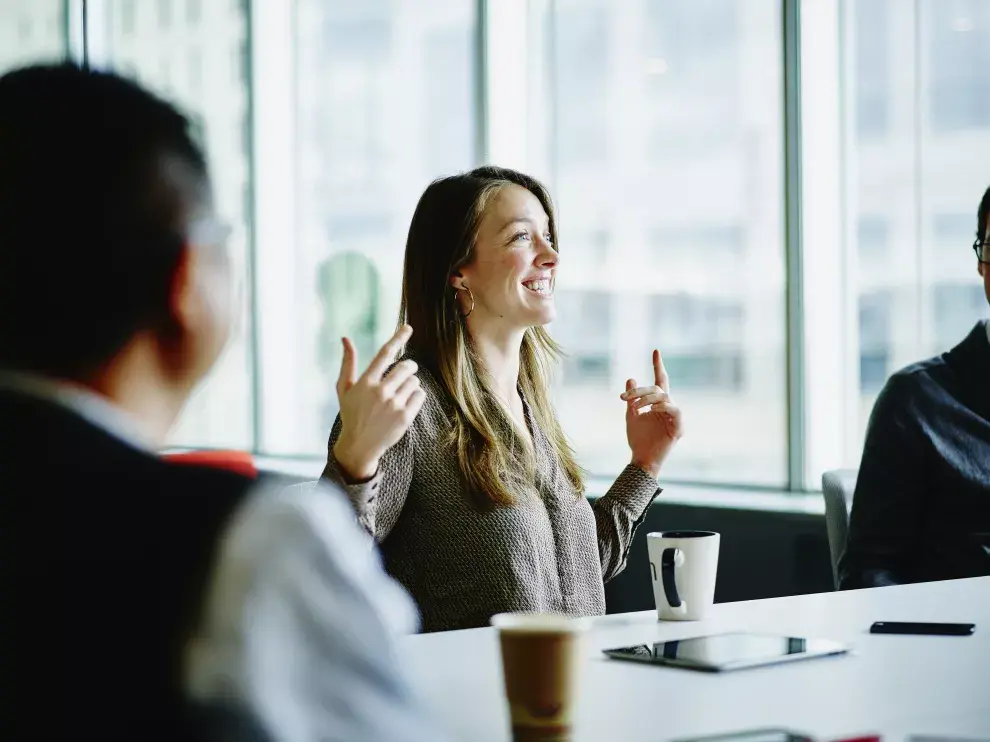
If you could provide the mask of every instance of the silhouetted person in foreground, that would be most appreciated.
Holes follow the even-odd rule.
[[[8,694],[2,739],[192,740],[437,739],[412,698],[394,658],[394,633],[415,629],[415,613],[407,596],[386,577],[344,498],[330,487],[292,493],[268,492],[236,473],[164,462],[156,453],[192,391],[214,365],[231,331],[233,292],[223,224],[215,214],[205,157],[190,137],[188,121],[170,105],[120,77],[62,66],[19,69],[0,78],[0,495],[2,499],[3,686]]]

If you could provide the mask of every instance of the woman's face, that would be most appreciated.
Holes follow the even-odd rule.
[[[549,218],[538,198],[528,190],[515,184],[502,188],[490,201],[480,223],[472,260],[451,278],[451,285],[458,289],[469,288],[474,298],[475,305],[467,320],[472,332],[503,334],[549,323],[556,317],[553,292],[558,255],[551,242]],[[462,312],[467,313],[472,306],[466,291],[458,291]]]

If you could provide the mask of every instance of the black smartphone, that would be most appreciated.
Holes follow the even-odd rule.
[[[888,622],[880,621],[873,624],[870,629],[870,633],[877,634],[931,635],[960,636],[965,636],[973,634],[975,630],[975,624],[969,623],[934,623],[912,622]]]

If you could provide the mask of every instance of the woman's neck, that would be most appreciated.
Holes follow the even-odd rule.
[[[472,338],[477,352],[493,382],[495,394],[505,403],[514,408],[513,401],[516,395],[519,376],[521,346],[525,330],[496,336],[481,334]]]

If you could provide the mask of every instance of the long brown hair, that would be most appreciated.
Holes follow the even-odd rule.
[[[418,202],[407,237],[399,324],[409,323],[414,331],[408,347],[409,354],[434,374],[453,402],[453,429],[448,443],[457,454],[460,470],[469,489],[499,505],[513,505],[520,489],[532,481],[535,465],[534,452],[513,427],[506,408],[496,399],[491,378],[475,350],[450,283],[451,276],[473,260],[475,242],[486,207],[503,187],[515,184],[527,189],[539,200],[548,216],[552,243],[558,246],[556,225],[550,193],[538,180],[513,170],[488,166],[432,182]],[[579,494],[584,492],[584,474],[553,412],[548,380],[562,351],[543,326],[526,329],[520,352],[520,386],[536,421],[556,451],[568,479]]]

